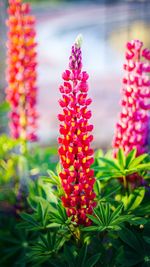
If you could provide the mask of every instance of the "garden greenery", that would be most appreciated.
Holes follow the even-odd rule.
[[[60,123],[59,129],[60,135],[58,140],[59,146],[58,150],[54,147],[42,148],[30,142],[37,140],[36,133],[37,124],[36,99],[37,88],[36,83],[36,51],[35,32],[32,27],[33,21],[28,4],[23,4],[21,0],[9,0],[9,19],[8,66],[7,71],[8,77],[7,99],[8,103],[3,103],[0,107],[0,118],[3,123],[6,119],[6,111],[10,113],[11,122],[10,127],[11,137],[4,134],[0,136],[0,266],[41,267],[124,267],[150,267],[150,206],[149,202],[150,194],[150,159],[148,143],[149,106],[148,99],[150,95],[150,81],[148,75],[150,71],[150,50],[142,48],[142,42],[135,40],[127,43],[126,61],[124,68],[126,72],[123,82],[121,109],[113,141],[112,150],[103,152],[100,148],[94,151],[91,147],[93,125],[90,124],[91,111],[89,107],[92,101],[88,96],[88,75],[82,68],[81,36],[78,37],[72,47],[69,66],[62,76],[63,82],[59,89],[61,94],[60,104],[61,112],[58,116]]]

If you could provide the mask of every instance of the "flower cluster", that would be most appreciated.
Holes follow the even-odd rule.
[[[150,80],[147,73],[150,73],[150,66],[149,62],[150,58],[150,50],[146,49],[143,49],[143,43],[137,40],[135,40],[127,43],[126,62],[124,65],[124,69],[126,72],[125,76],[123,79],[122,98],[121,103],[122,109],[119,116],[119,121],[116,125],[115,134],[113,142],[113,146],[116,155],[118,148],[123,148],[126,154],[135,147],[137,150],[137,155],[139,155],[146,151],[146,146],[148,139],[148,132],[149,116],[148,111],[150,108],[150,104],[147,102],[150,97]]]
[[[37,77],[36,68],[37,64],[36,59],[37,54],[35,50],[36,46],[35,37],[36,33],[34,29],[34,25],[35,21],[34,17],[30,15],[30,7],[28,3],[24,3],[20,0],[9,0],[9,6],[8,11],[9,17],[7,21],[7,25],[9,29],[7,46],[8,50],[7,59],[7,77],[8,87],[6,90],[7,100],[10,104],[11,108],[10,117],[10,126],[11,136],[14,138],[20,138],[26,140],[35,141],[37,138],[35,133],[37,126],[37,113],[35,108],[36,104],[37,89],[36,85],[36,81]]]
[[[79,37],[72,48],[69,65],[69,69],[64,72],[62,76],[64,83],[60,87],[60,91],[62,95],[62,98],[59,103],[63,110],[62,114],[59,114],[58,117],[61,123],[60,126],[60,131],[61,137],[59,137],[58,141],[60,145],[59,152],[61,163],[63,167],[63,170],[60,175],[64,192],[62,199],[63,204],[66,208],[68,217],[72,216],[72,220],[76,222],[77,224],[90,225],[90,220],[86,215],[92,213],[93,208],[95,205],[93,187],[95,180],[94,175],[94,171],[89,168],[93,162],[93,149],[90,148],[90,144],[93,138],[93,137],[90,133],[94,126],[88,123],[91,116],[91,112],[88,108],[92,101],[88,96],[88,85],[87,81],[89,76],[85,71],[82,71],[82,61]]]

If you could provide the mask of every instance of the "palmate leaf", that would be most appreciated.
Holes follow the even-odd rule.
[[[123,214],[123,204],[120,204],[116,209],[112,210],[112,208],[110,204],[108,203],[99,203],[97,207],[93,210],[93,215],[87,215],[93,223],[94,225],[87,227],[82,229],[82,231],[89,232],[97,232],[95,231],[101,232],[105,230],[109,231],[110,230],[117,231],[121,229],[124,225],[125,222],[127,222],[133,225],[137,225],[144,224],[148,221],[145,218],[137,217],[131,214]]]
[[[39,240],[30,247],[30,251],[27,256],[28,258],[28,262],[32,262],[32,266],[41,266],[41,264],[45,262],[49,262],[50,259],[54,259],[58,252],[62,247],[66,241],[65,235],[64,237],[60,236],[59,235],[57,232],[48,232],[47,234],[43,235],[40,236]]]
[[[145,189],[144,187],[140,187],[136,189],[134,189],[134,190],[128,197],[127,195],[122,197],[122,201],[124,205],[124,209],[128,211],[130,211],[136,209],[138,206],[139,208],[139,206],[143,200],[145,195]]]
[[[37,227],[38,225],[39,227],[39,224],[33,215],[30,215],[26,213],[22,213],[21,215],[20,213],[21,218],[26,221],[30,224]]]
[[[56,205],[56,209],[50,212],[49,215],[49,219],[50,217],[51,222],[60,224],[61,225],[66,225],[68,221],[70,223],[68,219],[68,216],[67,216],[65,208],[63,207],[61,202],[60,202]]]
[[[93,267],[99,260],[101,255],[100,253],[94,254],[96,255],[90,256],[88,254],[88,249],[87,245],[83,245],[81,249],[78,251],[74,248],[67,246],[65,246],[63,255],[64,259],[67,264],[66,267],[78,267],[76,266],[83,267]]]
[[[102,165],[99,164],[99,166],[95,166],[94,169],[95,170],[97,171],[96,177],[101,180],[105,179],[105,180],[107,179],[120,177],[124,175],[124,173],[122,169],[117,162],[117,160],[115,159],[99,158],[99,162],[100,161]]]
[[[138,172],[139,173],[143,171],[148,172],[150,169],[150,162],[145,160],[149,158],[149,154],[143,154],[139,156],[136,156],[136,149],[134,149],[128,153],[127,157],[121,147],[118,151],[116,158],[117,159],[113,158],[100,157],[99,160],[99,165],[93,168],[97,171],[96,176],[96,177],[101,180],[107,180],[111,178],[121,178],[130,174]]]
[[[106,163],[109,168],[112,168],[116,170],[116,171],[120,171],[120,169],[119,165],[118,165],[116,160],[109,159],[105,158],[101,158],[101,157],[98,159],[104,163]]]
[[[137,168],[137,170],[143,171],[141,170],[145,171],[143,170],[147,171],[150,171],[150,162],[148,163],[139,164],[136,168]]]
[[[146,154],[143,154],[135,158],[130,162],[129,167],[132,168],[137,167],[140,163],[144,161],[144,158],[145,160],[148,156],[148,154],[144,153]]]
[[[49,216],[50,212],[55,211],[55,209],[56,205],[52,203],[51,204],[47,201],[45,199],[39,198],[38,197],[39,201],[37,205],[36,211],[34,217],[35,215],[36,220],[39,222],[40,226],[40,228],[44,228],[43,229],[47,228],[47,226],[50,222],[50,220]]]
[[[94,215],[87,215],[90,219],[96,225],[94,226],[90,226],[82,229],[83,231],[87,231],[87,232],[92,231],[96,231],[113,230],[120,230],[123,222],[131,220],[133,216],[131,215],[121,215],[123,207],[123,204],[119,205],[113,212],[109,203],[99,203],[99,204],[93,211]]]
[[[71,224],[71,217],[68,218],[65,208],[63,207],[61,202],[60,201],[57,203],[50,203],[46,200],[40,197],[37,197],[35,200],[39,202],[35,205],[34,206],[34,212],[31,214],[23,213],[20,215],[24,221],[19,224],[19,227],[22,228],[26,227],[29,230],[35,231],[36,230],[40,230],[38,231],[45,230],[51,228],[59,228],[62,226],[66,227],[67,226]]]

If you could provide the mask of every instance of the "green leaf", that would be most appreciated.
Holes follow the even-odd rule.
[[[120,204],[111,215],[110,218],[110,220],[115,220],[118,216],[119,218],[119,216],[121,213],[123,208],[123,204]]]
[[[65,208],[63,207],[61,202],[57,204],[58,211],[63,220],[66,221],[68,219]]]
[[[95,264],[99,261],[101,254],[102,253],[98,253],[94,255],[89,258],[86,262],[85,266],[87,267],[91,267],[95,266]]]
[[[103,150],[99,149],[95,151],[95,158],[97,159],[101,157],[103,157],[104,153],[103,154]]]
[[[97,179],[96,182],[94,184],[94,191],[98,197],[99,197],[101,193],[100,183]]]
[[[61,182],[59,177],[51,170],[49,170],[47,171],[51,179],[51,181],[48,181],[55,185],[61,186]]]
[[[122,204],[117,207],[113,212],[109,203],[99,203],[97,207],[94,209],[93,210],[94,215],[87,215],[94,224],[95,222],[96,226],[91,226],[84,228],[83,227],[83,231],[96,231],[113,230],[120,230],[123,222],[127,222],[132,219],[133,215],[121,215],[122,210],[123,206]]]
[[[99,225],[100,224],[100,220],[94,216],[92,215],[87,215],[90,220],[92,220],[95,224]]]
[[[26,213],[21,213],[20,215],[22,219],[30,223],[35,226],[38,226],[38,224],[34,218],[33,217],[33,216]]]
[[[46,228],[60,228],[60,224],[56,223],[49,223],[51,224],[48,224],[47,223]]]
[[[147,157],[148,157],[148,154],[143,154],[137,157],[133,160],[132,161],[129,165],[129,169],[130,167],[131,169],[137,167],[139,164],[140,163]]]
[[[117,155],[118,162],[120,166],[121,169],[123,170],[125,166],[126,162],[126,160],[124,152],[122,148],[119,148]]]
[[[111,225],[112,226],[116,226],[117,224],[117,226],[122,224],[124,222],[130,222],[132,220],[133,216],[134,215],[121,215],[115,219],[112,220]]]
[[[100,163],[100,162],[99,158],[104,156],[104,154],[102,150],[101,149],[97,149],[99,150],[96,150],[95,155],[94,153],[95,163],[99,165]]]
[[[84,245],[81,249],[77,260],[77,264],[76,265],[81,267],[85,267],[85,262],[87,254],[87,245]]]
[[[139,186],[139,188],[134,190],[133,193],[128,196],[126,196],[122,197],[122,201],[124,205],[125,210],[133,210],[137,208],[141,203],[144,197],[145,193],[145,188],[143,187],[140,188]]]
[[[132,248],[133,250],[138,251],[140,252],[142,248],[140,243],[139,241],[133,232],[126,228],[125,227],[122,231],[118,231],[120,232],[118,233],[121,240],[125,242],[128,246]]]
[[[88,232],[95,231],[99,231],[100,229],[100,227],[98,226],[89,226],[81,229],[83,230],[81,231]]]
[[[41,202],[39,202],[37,206],[37,209],[38,217],[42,219],[42,223],[44,221],[45,213],[45,211]]]
[[[115,163],[115,159],[111,160],[106,158],[101,158],[100,156],[99,160],[100,160],[104,163],[106,163],[109,167],[113,167],[115,169],[120,171],[120,169],[117,163],[116,161]]]
[[[132,150],[131,150],[128,154],[126,158],[126,163],[125,168],[128,168],[129,164],[134,160],[132,159],[135,159],[137,151],[138,150],[134,149]]]
[[[150,170],[150,163],[142,163],[144,164],[140,164],[135,168],[138,170],[142,170],[145,171],[143,170],[148,171]]]
[[[65,246],[64,249],[64,257],[67,262],[69,265],[67,266],[71,267],[75,267],[75,258],[72,252],[72,251],[69,246]]]
[[[127,221],[129,222],[129,223],[133,225],[143,225],[147,223],[147,220],[145,218],[139,217],[133,217]]]
[[[59,175],[62,170],[62,168],[60,162],[58,162],[58,164],[56,166],[56,170],[58,177]]]

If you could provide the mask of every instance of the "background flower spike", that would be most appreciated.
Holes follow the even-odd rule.
[[[143,48],[143,43],[138,40],[134,40],[126,44],[127,51],[125,55],[126,61],[124,65],[125,74],[123,80],[122,92],[121,107],[121,111],[119,115],[119,119],[116,125],[115,129],[115,133],[113,141],[114,154],[116,154],[119,148],[123,148],[126,154],[136,147],[137,151],[137,156],[147,151],[148,136],[149,120],[149,115],[148,111],[150,108],[149,100],[150,98],[150,80],[147,74],[150,73],[150,65],[148,56],[149,50]]]
[[[10,128],[11,136],[16,139],[20,138],[25,141],[29,140],[33,141],[37,140],[36,132],[37,126],[37,117],[38,117],[36,109],[37,93],[37,70],[36,72],[37,64],[37,55],[36,48],[37,44],[35,40],[36,34],[34,27],[35,21],[35,17],[30,15],[30,7],[29,3],[24,3],[20,0],[9,0],[8,16],[7,25],[9,30],[8,33],[8,37],[7,46],[8,50],[7,55],[7,80],[8,86],[6,90],[7,97],[7,101],[9,102],[11,107],[11,111],[9,115],[10,119]]]

